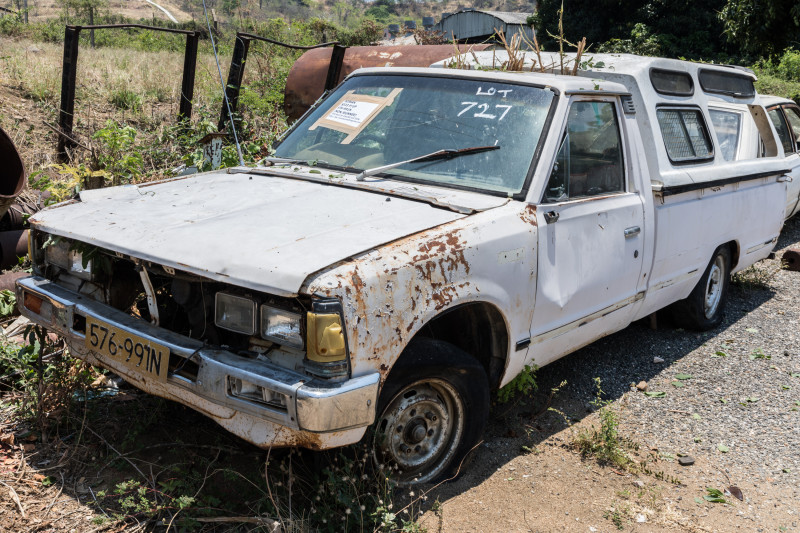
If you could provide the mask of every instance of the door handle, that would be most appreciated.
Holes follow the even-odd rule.
[[[632,227],[626,228],[624,231],[625,238],[629,238],[638,235],[641,231],[640,227],[638,226],[634,226]]]
[[[555,222],[559,219],[560,214],[559,213],[554,211],[552,211],[544,213],[544,217],[547,224],[551,224]]]

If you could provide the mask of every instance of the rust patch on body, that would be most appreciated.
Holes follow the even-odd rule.
[[[536,217],[536,209],[537,209],[535,205],[528,204],[524,207],[519,216],[522,221],[526,223],[534,226],[538,225]]]

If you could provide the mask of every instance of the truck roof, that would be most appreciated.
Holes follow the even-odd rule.
[[[559,78],[572,77],[608,80],[623,84],[632,94],[641,93],[647,98],[672,101],[684,101],[688,98],[732,101],[738,103],[755,103],[757,98],[753,84],[757,78],[753,71],[744,67],[698,63],[674,59],[638,56],[631,54],[583,54],[575,76],[560,75],[562,59],[557,52],[542,52],[538,55],[531,51],[521,51],[522,65],[521,72],[538,76],[543,76],[538,63],[544,64],[544,72]],[[501,69],[510,56],[504,49],[464,53],[460,59],[468,69]],[[664,83],[681,83],[684,79],[689,88],[684,93],[674,92],[655,86],[654,76],[660,75]],[[565,53],[563,57],[564,70],[571,72],[575,65],[576,53]],[[444,68],[453,62],[453,58],[435,63],[430,66]]]
[[[781,104],[791,104],[796,103],[790,99],[772,95],[761,95],[761,99],[762,103],[765,107]]]
[[[490,71],[484,70],[447,69],[439,68],[445,65],[433,64],[434,68],[418,67],[383,67],[363,68],[353,72],[351,76],[370,74],[447,76],[477,79],[488,79],[520,83],[544,87],[550,87],[566,94],[598,93],[603,94],[631,94],[625,85],[611,80],[588,80],[582,77],[557,75],[550,73],[513,72],[494,70]]]

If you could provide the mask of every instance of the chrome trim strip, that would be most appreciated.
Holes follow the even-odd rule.
[[[609,314],[640,300],[644,298],[646,292],[642,291],[632,296],[577,320],[536,336],[532,339],[532,344],[538,344],[545,341],[565,334],[572,330],[587,324],[599,318],[605,317]]]
[[[776,237],[771,240],[751,247],[746,251],[746,255],[753,253],[762,249],[777,242],[777,237]]]
[[[656,284],[649,288],[649,291],[656,291],[676,284],[681,283],[689,279],[695,275],[700,269],[696,269],[676,277]]]

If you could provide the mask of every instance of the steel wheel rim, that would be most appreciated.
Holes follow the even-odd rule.
[[[463,434],[464,426],[464,406],[462,400],[452,385],[442,380],[426,380],[413,383],[399,391],[388,405],[378,422],[373,443],[374,456],[379,468],[391,469],[392,475],[399,484],[425,483],[436,478],[449,463]]]
[[[722,296],[723,273],[725,268],[724,258],[719,254],[715,259],[710,269],[705,292],[704,307],[705,317],[709,319],[713,317],[719,306]]]

